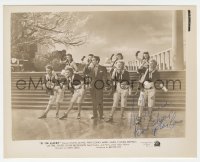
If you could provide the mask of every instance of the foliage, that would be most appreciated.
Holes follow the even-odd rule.
[[[53,52],[51,53],[50,53],[43,55],[42,54],[37,56],[36,58],[35,56],[33,63],[34,61],[34,66],[36,71],[43,71],[45,70],[45,66],[48,64],[52,65],[54,68],[54,70],[58,71],[62,69],[62,66],[60,64],[60,58],[58,54],[54,52]]]
[[[19,57],[23,57],[23,52],[29,55],[32,60],[35,56],[35,52],[37,51],[37,44],[53,47],[57,44],[61,44],[66,46],[67,49],[70,46],[79,46],[85,43],[86,41],[87,34],[83,33],[80,33],[79,29],[84,25],[88,17],[80,19],[79,13],[65,12],[39,12],[31,13],[13,13],[11,17],[11,24],[12,22],[11,29],[11,52],[13,58],[15,56]]]

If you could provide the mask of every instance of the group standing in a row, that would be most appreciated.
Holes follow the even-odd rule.
[[[67,118],[70,111],[73,107],[76,102],[78,106],[78,112],[77,119],[81,119],[81,107],[84,100],[84,96],[87,88],[89,88],[92,100],[93,111],[93,115],[90,119],[95,119],[99,117],[100,119],[104,119],[103,106],[103,91],[106,90],[111,91],[113,96],[113,103],[109,117],[106,121],[109,122],[113,121],[114,112],[118,106],[120,99],[121,101],[121,118],[124,119],[125,118],[124,111],[127,106],[127,99],[129,94],[130,96],[132,91],[132,87],[130,84],[130,78],[129,73],[126,66],[121,53],[117,53],[115,61],[112,60],[113,56],[110,58],[111,62],[111,69],[108,74],[107,69],[105,66],[100,65],[100,57],[89,54],[87,61],[85,62],[85,66],[83,70],[83,76],[77,73],[78,69],[76,63],[74,62],[71,54],[66,54],[65,59],[61,59],[59,62],[65,64],[65,68],[61,72],[60,77],[55,73],[51,65],[46,65],[46,75],[44,76],[44,80],[43,85],[47,92],[50,97],[47,107],[44,112],[39,118],[46,118],[48,112],[55,103],[56,107],[56,116],[60,119]],[[155,81],[159,79],[159,73],[157,70],[157,63],[155,60],[151,60],[148,52],[143,52],[143,58],[139,58],[138,55],[140,53],[139,50],[136,54],[136,59],[140,61],[140,67],[138,68],[138,72],[140,75],[139,83],[139,87],[140,95],[138,101],[139,110],[139,114],[137,119],[137,123],[141,122],[142,113],[144,108],[147,103],[148,106],[149,116],[151,116],[153,108],[155,104],[155,93],[156,93],[154,85]],[[64,97],[64,93],[66,89],[71,91],[72,95],[69,106],[66,112],[59,118],[59,113],[60,105],[63,101]],[[164,86],[160,84],[161,88]]]

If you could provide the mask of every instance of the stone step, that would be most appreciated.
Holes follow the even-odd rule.
[[[12,97],[12,101],[13,103],[16,102],[33,102],[31,103],[40,102],[48,102],[49,99],[47,98],[18,98]],[[177,100],[168,99],[158,99],[157,97],[156,102],[156,103],[161,104],[165,103],[166,102],[172,104],[185,104],[185,100],[181,99],[183,100],[178,99],[180,100],[176,99]],[[138,98],[129,98],[127,101],[127,103],[133,104],[131,103],[136,102],[138,101]],[[110,98],[104,98],[103,102],[105,103],[109,103],[111,104],[113,103],[113,99],[112,98],[108,99]],[[85,98],[84,101],[84,103],[88,103],[92,104],[92,100],[89,98]],[[68,97],[64,98],[64,102],[69,102],[70,100],[70,98],[66,98]]]
[[[156,94],[156,99],[161,100],[185,100],[186,98],[185,96],[181,95],[160,95]],[[28,94],[30,95],[22,94],[24,95],[16,94],[17,95],[13,94],[11,96],[12,98],[16,98],[16,97],[23,100],[24,98],[26,99],[39,98],[37,99],[42,98],[49,98],[49,96],[45,94],[43,95],[35,94],[37,95],[32,94],[34,95]],[[128,100],[131,99],[138,99],[139,95],[135,96],[136,95],[130,95],[132,96],[128,96]],[[107,99],[112,99],[113,97],[114,96],[106,95],[104,93],[104,98]],[[89,94],[87,94],[83,97],[85,97],[85,99],[91,99],[91,95]],[[72,95],[70,94],[65,94],[64,98],[71,98]]]
[[[43,110],[45,109],[47,105],[15,105],[14,104],[13,109],[31,109],[29,110],[34,109]],[[184,111],[184,107],[174,107],[170,106],[162,107],[158,106],[154,108],[154,110],[165,111],[173,111],[177,110],[177,111],[181,110],[179,111]],[[138,111],[138,107],[136,106],[132,107],[132,106],[128,107],[124,110],[131,111]],[[92,112],[92,106],[84,106],[83,104],[82,109],[83,110],[91,110]],[[60,108],[61,110],[65,110],[67,109],[67,105],[61,105]],[[111,110],[111,106],[104,106],[104,108],[103,106],[104,110]],[[75,105],[73,109],[77,110],[77,106]],[[55,106],[54,105],[52,109],[55,110]],[[120,110],[120,108],[117,108],[117,110]]]
[[[18,84],[26,84],[24,85],[29,86],[29,83],[33,88],[34,84],[36,87],[36,85],[40,86],[44,83],[42,82],[38,79],[32,79],[32,81],[27,79],[15,79],[17,80],[12,80],[11,82],[11,86],[17,87],[15,86]],[[179,85],[177,86],[181,85],[183,88],[186,84],[187,83],[183,80],[179,79],[179,81],[175,80],[165,79],[161,79],[161,81],[156,82],[156,86],[157,85],[162,81],[164,85],[176,85],[174,86]],[[130,80],[130,84],[134,86],[137,86],[138,84],[138,80]],[[108,82],[109,83],[111,83],[110,79]],[[180,80],[180,84],[179,82]]]
[[[47,73],[44,71],[42,72],[11,72],[11,76],[22,75],[42,75]],[[157,71],[160,72],[160,75],[185,75],[186,71],[182,70],[184,71],[175,71],[172,70],[168,71]],[[129,71],[129,72],[130,75],[135,74],[139,74],[135,71]],[[61,72],[62,71],[54,71],[59,75]],[[77,73],[81,75],[84,73],[81,71],[80,71]]]
[[[36,86],[40,78],[44,76],[45,72],[38,73],[20,72],[18,73],[11,73],[11,84],[12,108],[21,109],[42,109],[44,110],[48,103],[48,95],[44,92],[46,91],[42,89],[40,84],[37,89],[34,89],[33,84],[31,84],[31,89],[28,88],[30,77],[31,77]],[[156,97],[156,107],[160,109],[169,110],[185,110],[185,99],[186,95],[185,92],[186,90],[185,71],[160,71],[160,77],[166,85],[166,80],[181,80],[181,89],[179,89],[178,81],[174,86],[174,91],[172,88],[173,85],[172,82],[168,82],[168,86],[169,92],[165,93],[161,90],[157,90]],[[137,83],[139,76],[136,72],[130,72],[130,76],[131,80],[134,80],[134,85],[133,94],[128,97],[127,105],[128,104],[127,110],[137,109],[137,104],[139,93],[136,95],[134,95],[136,91],[137,87]],[[109,95],[109,91],[104,91],[104,109],[111,110],[113,100],[111,95]],[[83,109],[92,110],[92,103],[90,93],[88,89],[87,90],[85,96],[84,102],[82,107]],[[71,96],[70,91],[66,90],[65,95],[64,101],[60,109],[65,109],[69,103]],[[16,86],[16,82],[21,79],[26,81],[26,88],[23,90],[19,90]],[[167,101],[167,105],[165,105],[166,103]],[[76,105],[75,108],[76,110]]]
[[[12,95],[18,94],[22,94],[31,95],[36,94],[43,95],[47,95],[45,91],[46,90],[12,90],[11,93],[12,91]],[[165,93],[162,91],[157,91],[156,95],[167,96],[175,95],[176,97],[176,95],[179,96],[179,95],[181,96],[185,96],[185,91],[176,91],[170,90],[172,91],[167,91],[169,92]],[[105,96],[108,95],[110,96],[108,91],[104,91],[104,94]],[[86,95],[90,95],[90,91],[86,91]],[[65,91],[65,94],[72,94],[68,91]],[[132,95],[130,96],[134,96],[134,95],[136,91],[133,91]],[[138,94],[139,96],[139,91]]]
[[[43,89],[41,85],[41,87],[34,88],[33,86],[29,88],[28,86],[21,86],[21,87],[19,86],[18,88],[16,87],[11,88],[12,92],[36,92],[41,93],[46,91],[46,88]],[[186,89],[181,87],[181,88],[178,86],[174,86],[174,90],[172,86],[170,87],[168,87],[169,92],[180,93],[178,92],[183,93],[185,93]],[[161,92],[165,94],[166,94],[168,93],[164,93],[158,86],[156,89],[157,92]],[[132,91],[135,92],[137,91],[138,86],[134,86]],[[109,90],[104,90],[106,89],[102,90],[105,92],[103,93],[108,93],[111,91]],[[90,92],[91,89],[87,88],[86,87],[86,92]],[[70,93],[70,90],[66,87],[65,91],[67,92],[69,91]]]
[[[27,78],[31,77],[34,78],[39,77],[37,78],[44,77],[45,73],[43,74],[25,74],[13,75],[12,73],[11,78],[25,77]],[[185,78],[185,74],[168,74],[160,73],[160,78]],[[140,76],[136,73],[129,73],[130,78],[131,77],[137,78]],[[109,79],[109,74],[107,75],[108,77]],[[83,76],[82,74],[79,75]],[[60,74],[57,75],[60,76]]]
[[[30,96],[24,95],[12,95],[12,100],[45,100],[49,98],[48,96],[44,95],[45,96],[35,95]],[[174,97],[172,96],[164,97],[160,96],[156,96],[156,101],[170,101],[172,102],[179,101],[183,103],[185,103],[185,97],[181,96]],[[138,96],[128,96],[128,102],[134,100],[138,100]],[[114,99],[111,97],[105,97],[104,95],[104,100],[109,101],[107,100],[111,101]],[[91,101],[91,97],[89,96],[85,96],[84,100],[89,101]],[[71,98],[71,95],[67,96],[65,94],[65,98],[63,99],[68,100]]]
[[[41,75],[34,75],[30,74],[32,75],[21,75],[11,76],[11,80],[16,81],[22,79],[20,80],[25,80],[29,81],[31,79],[37,81],[39,81],[41,77],[42,80],[45,74]],[[185,81],[185,75],[166,75],[162,74],[164,75],[160,75],[160,79],[163,80],[180,80]],[[135,81],[139,79],[139,75],[135,74],[131,74],[130,77],[131,80],[135,80]],[[109,80],[109,77],[108,78]]]
[[[38,93],[34,91],[35,92],[20,92],[12,93],[11,96],[19,96],[24,97],[28,96],[30,97],[35,95],[36,96],[41,96],[48,97],[49,95],[44,92],[40,93]],[[164,94],[161,92],[157,92],[156,95],[156,97],[161,98],[167,97],[170,98],[177,96],[178,97],[185,97],[185,94],[184,93],[176,92],[177,93],[172,92],[168,92],[168,94]],[[127,97],[130,98],[138,98],[139,96],[139,92],[136,96],[133,92],[132,94]],[[105,92],[104,95],[104,97],[112,98],[114,96],[112,95],[108,95],[110,94]],[[85,95],[85,97],[89,97],[90,99],[91,95],[90,92],[86,92]],[[65,96],[69,96],[69,98],[72,94],[69,92],[65,92]]]
[[[12,80],[16,80],[15,81],[20,79],[25,80],[30,80],[30,79],[34,80],[39,81],[39,80],[44,78],[44,76],[22,76],[24,75],[20,76],[11,77]],[[181,80],[185,80],[185,77],[183,76],[164,76],[160,77],[160,79],[164,79],[167,80],[171,79],[176,80],[180,79]],[[130,76],[130,79],[134,79],[134,77],[137,81],[139,77],[140,76]],[[106,79],[111,79],[109,77]]]
[[[13,100],[45,100],[49,98],[47,95],[39,96],[40,95],[33,96],[29,96],[25,95],[21,96],[18,95],[14,96],[13,94],[12,99]],[[184,101],[185,103],[185,98],[183,97],[179,97],[175,98],[173,97],[168,97],[167,99],[171,101]],[[132,102],[132,99],[138,99],[138,96],[128,96],[128,101],[131,100]],[[167,98],[159,97],[161,96],[156,96],[156,100],[162,100]],[[104,100],[108,100],[109,101],[113,99],[112,97],[107,97],[105,98],[104,96]],[[85,96],[85,100],[87,100],[91,101],[91,97],[89,96]],[[65,99],[71,98],[71,95],[65,95],[65,96],[64,100]]]
[[[38,102],[30,101],[12,101],[12,104],[15,105],[46,105],[48,104],[48,100],[44,101],[36,101]],[[173,107],[182,107],[186,105],[183,103],[169,103],[166,105]],[[132,103],[130,102],[127,103],[127,106],[133,106],[131,105],[137,106],[137,101],[133,102]],[[167,102],[160,101],[162,102],[158,102],[156,101],[155,105],[159,106],[164,104]],[[112,102],[104,102],[103,105],[106,106],[112,106]],[[85,102],[84,100],[83,105],[87,106],[91,106],[92,105],[91,102]],[[69,104],[69,100],[68,102],[66,101],[65,100],[62,104],[66,105]]]

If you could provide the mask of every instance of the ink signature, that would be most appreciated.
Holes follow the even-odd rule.
[[[133,118],[134,128],[134,136],[136,137],[141,135],[145,133],[148,129],[148,127],[144,128],[143,129],[142,125],[138,124],[136,124],[137,117],[135,114]],[[148,117],[148,116],[145,112],[145,116],[144,114],[143,119],[146,120],[144,119]]]
[[[170,129],[174,128],[174,127],[176,123],[175,119],[176,117],[176,112],[172,112],[174,111],[171,112],[167,115],[162,115],[162,117],[158,111],[156,118],[156,119],[153,120],[153,124],[152,131],[153,135],[156,136],[157,131],[165,128],[170,128]]]
[[[146,128],[144,128],[140,125],[135,124],[134,127],[134,135],[135,137],[140,136],[146,132],[147,130],[148,132],[148,130],[147,126]]]
[[[153,136],[156,136],[159,129],[160,130],[166,128],[167,128],[171,129],[175,127],[176,123],[181,123],[182,121],[183,120],[178,121],[174,120],[176,119],[176,112],[172,111],[165,115],[161,115],[160,112],[157,112],[156,117],[153,118],[155,119],[151,119],[151,122],[149,122],[149,118],[148,113],[145,113],[143,117],[143,120],[146,120],[147,122],[145,127],[140,124],[136,124],[136,121],[137,117],[138,116],[134,115],[134,122],[133,120],[134,125],[134,129],[133,129],[135,137],[140,136],[143,134],[144,134],[149,130],[152,132]],[[154,124],[151,124],[151,128],[149,129],[149,123],[152,123]]]

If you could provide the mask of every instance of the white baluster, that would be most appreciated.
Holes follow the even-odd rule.
[[[137,59],[136,64],[136,70],[138,70],[139,66],[139,61]]]
[[[155,55],[155,59],[157,63],[157,55]]]
[[[159,70],[163,70],[161,68],[161,53],[159,53]]]
[[[170,52],[172,51],[168,50],[168,69],[171,70],[170,59],[171,59],[170,54]]]
[[[166,69],[165,56],[165,52],[163,52],[163,70],[167,70]]]
[[[135,61],[135,67],[137,71],[137,61]]]

